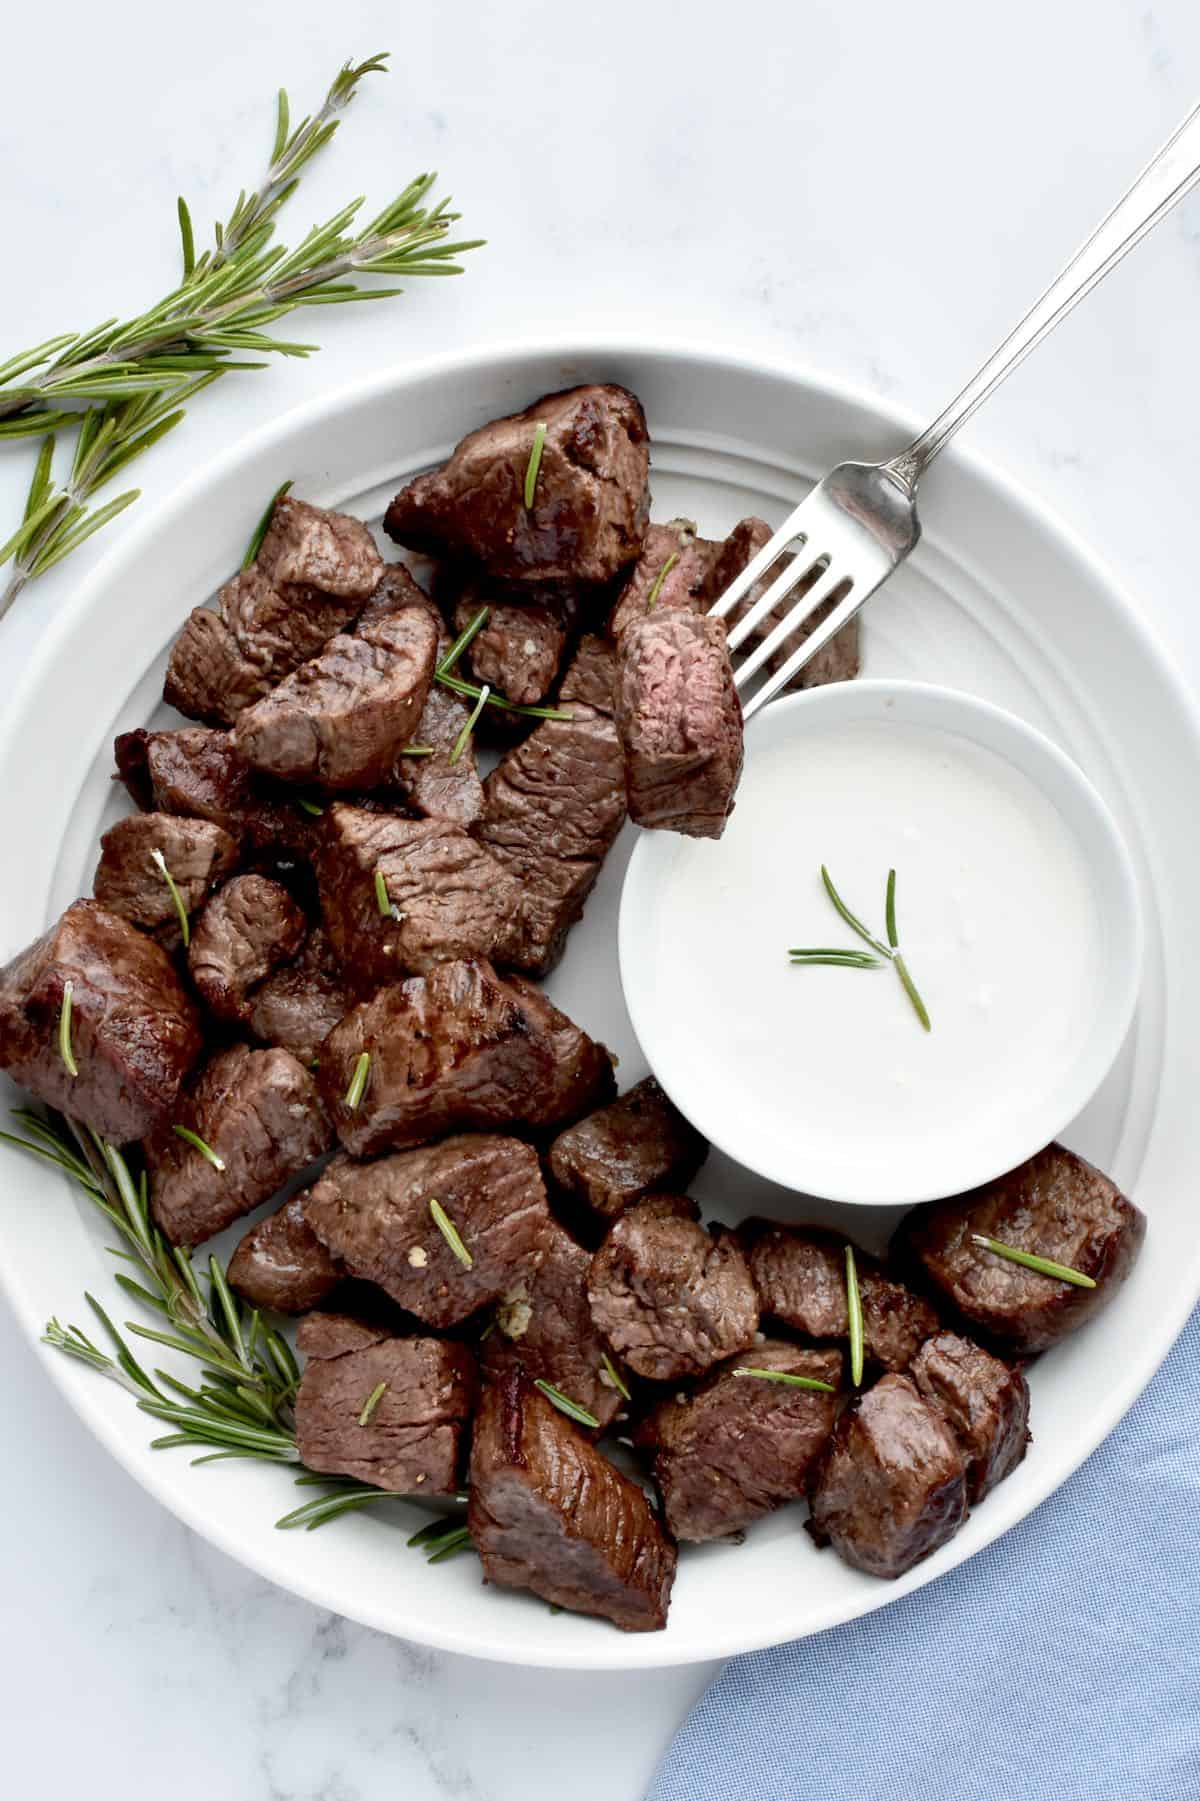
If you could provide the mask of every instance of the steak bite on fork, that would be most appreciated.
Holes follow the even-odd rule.
[[[622,635],[615,718],[624,756],[629,816],[643,827],[675,830],[691,836],[721,837],[732,808],[743,761],[742,718],[722,622],[676,609],[651,613]]]

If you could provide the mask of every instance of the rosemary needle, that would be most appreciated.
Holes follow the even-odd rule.
[[[461,631],[437,666],[436,677],[441,678],[449,674],[464,652],[486,623],[491,609],[487,606],[482,606],[465,628]]]
[[[602,1374],[601,1379],[608,1382],[624,1400],[628,1401],[632,1399],[631,1393],[626,1383],[609,1356],[607,1352],[602,1352]]]
[[[465,1269],[470,1270],[473,1266],[473,1258],[451,1219],[437,1199],[431,1199],[429,1203],[429,1211],[434,1222],[452,1252]]]
[[[1083,1288],[1094,1289],[1098,1285],[1093,1278],[1074,1268],[1020,1249],[988,1236],[972,1233],[970,1237],[973,1243],[1009,1261],[1046,1276]]]
[[[848,1242],[845,1248],[845,1277],[850,1355],[850,1371],[852,1385],[857,1389],[862,1383],[864,1360],[864,1338],[863,1319],[854,1248]]]
[[[463,753],[481,713],[489,698],[491,691],[489,684],[484,684],[480,690],[474,707],[464,724],[449,755],[448,761],[452,765],[457,764]]]
[[[890,960],[892,955],[888,947],[872,936],[860,919],[849,909],[836,888],[826,866],[822,864],[820,873],[825,890],[836,910],[853,931],[885,959]]]
[[[757,1367],[746,1366],[735,1368],[732,1373],[736,1377],[751,1377],[809,1390],[831,1393],[837,1393],[835,1386],[821,1380],[789,1372]]]
[[[78,1067],[73,1052],[71,1035],[73,1006],[73,981],[69,979],[64,982],[58,1032],[58,1045],[60,1056],[69,1077],[73,1080],[78,1076]]]
[[[374,876],[374,889],[379,912],[384,918],[390,917],[392,912],[392,905],[388,891],[386,878],[381,868],[377,867]]]
[[[175,1124],[173,1128],[175,1135],[199,1152],[212,1166],[219,1173],[224,1173],[226,1168],[225,1161],[201,1136],[189,1128]]]
[[[151,854],[152,861],[167,885],[179,919],[183,948],[188,949],[190,942],[190,924],[188,911],[176,882],[167,865],[163,852],[156,848]]]
[[[928,1033],[932,1029],[929,1014],[908,970],[906,962],[900,952],[896,921],[895,895],[896,883],[896,870],[890,869],[887,878],[885,906],[887,935],[893,951],[893,963],[902,986],[924,1030]]]
[[[379,1404],[388,1389],[389,1385],[388,1381],[381,1381],[367,1398],[358,1417],[358,1426],[366,1427]]]
[[[297,795],[295,802],[298,808],[309,817],[318,818],[323,816],[324,809],[321,805],[302,795]]]
[[[658,572],[647,599],[646,608],[647,612],[653,609],[659,597],[662,588],[667,576],[679,559],[679,552],[675,551],[670,554]]]
[[[594,1415],[547,1381],[539,1378],[533,1385],[560,1411],[573,1420],[589,1428],[599,1428],[600,1422]]]
[[[272,497],[256,526],[248,545],[240,568],[244,571],[249,569],[259,554],[273,518],[276,507],[281,499],[291,490],[293,483],[290,479],[281,484]]]
[[[869,953],[847,948],[843,949],[832,947],[808,949],[793,948],[787,952],[792,965],[822,965],[860,969],[874,969],[884,967],[882,960]]]
[[[358,1056],[344,1100],[344,1105],[348,1111],[355,1111],[361,1102],[368,1083],[371,1062],[370,1053],[365,1051]]]
[[[539,422],[535,426],[533,440],[524,480],[524,505],[527,511],[533,507],[537,481],[547,433],[547,424]]]

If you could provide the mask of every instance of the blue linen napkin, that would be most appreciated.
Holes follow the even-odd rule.
[[[991,1801],[1200,1801],[1200,1311],[1131,1413],[1065,1486],[1001,1540],[926,1588],[843,1628],[730,1662],[685,1722],[657,1774],[649,1801]]]

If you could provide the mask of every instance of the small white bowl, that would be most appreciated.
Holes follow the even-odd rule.
[[[867,679],[813,690],[771,704],[748,727],[745,768],[733,817],[719,842],[644,831],[629,865],[620,907],[619,950],[624,996],[639,1043],[662,1086],[693,1124],[735,1161],[782,1186],[839,1202],[897,1206],[964,1192],[1022,1163],[1069,1124],[1103,1081],[1129,1030],[1141,981],[1142,927],[1133,865],[1107,806],[1074,763],[1042,734],[999,708],[943,687]],[[820,877],[824,863],[849,906],[884,943],[886,871],[895,866],[900,948],[933,1022],[928,1034],[884,959],[872,970],[791,965],[791,945],[868,949],[835,911]]]

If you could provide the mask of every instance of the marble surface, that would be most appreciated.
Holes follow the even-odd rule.
[[[185,191],[199,223],[226,206],[266,152],[272,89],[285,80],[297,108],[313,104],[341,58],[391,46],[394,72],[367,85],[344,132],[292,206],[303,225],[360,189],[379,201],[419,167],[439,166],[464,212],[464,230],[489,237],[464,280],[415,287],[403,302],[309,318],[321,355],[226,382],[138,473],[148,506],[184,473],[261,419],[386,363],[459,345],[567,330],[641,330],[786,353],[930,413],[993,344],[1195,98],[1200,12],[1187,0],[1011,0],[1002,10],[927,0],[917,5],[695,1],[687,10],[612,0],[603,9],[535,0],[402,11],[379,0],[277,7],[213,0],[187,24],[146,0],[9,9],[0,133],[6,279],[0,286],[0,355],[55,331],[143,305],[175,277],[174,196]],[[12,1789],[109,1798],[161,1785],[173,1800],[370,1801],[393,1795],[539,1801],[569,1787],[579,1801],[633,1801],[709,1670],[620,1678],[513,1671],[427,1653],[349,1625],[266,1585],[197,1540],[141,1494],[72,1417],[0,1303],[0,1427],[8,1461],[0,1561],[0,1727]],[[1108,555],[1189,680],[1200,681],[1194,534],[1200,295],[1200,199],[1174,214],[970,427],[970,443],[1028,482]],[[30,590],[0,630],[0,672],[7,688],[93,551]],[[27,478],[25,453],[0,454],[0,522],[11,520]]]

